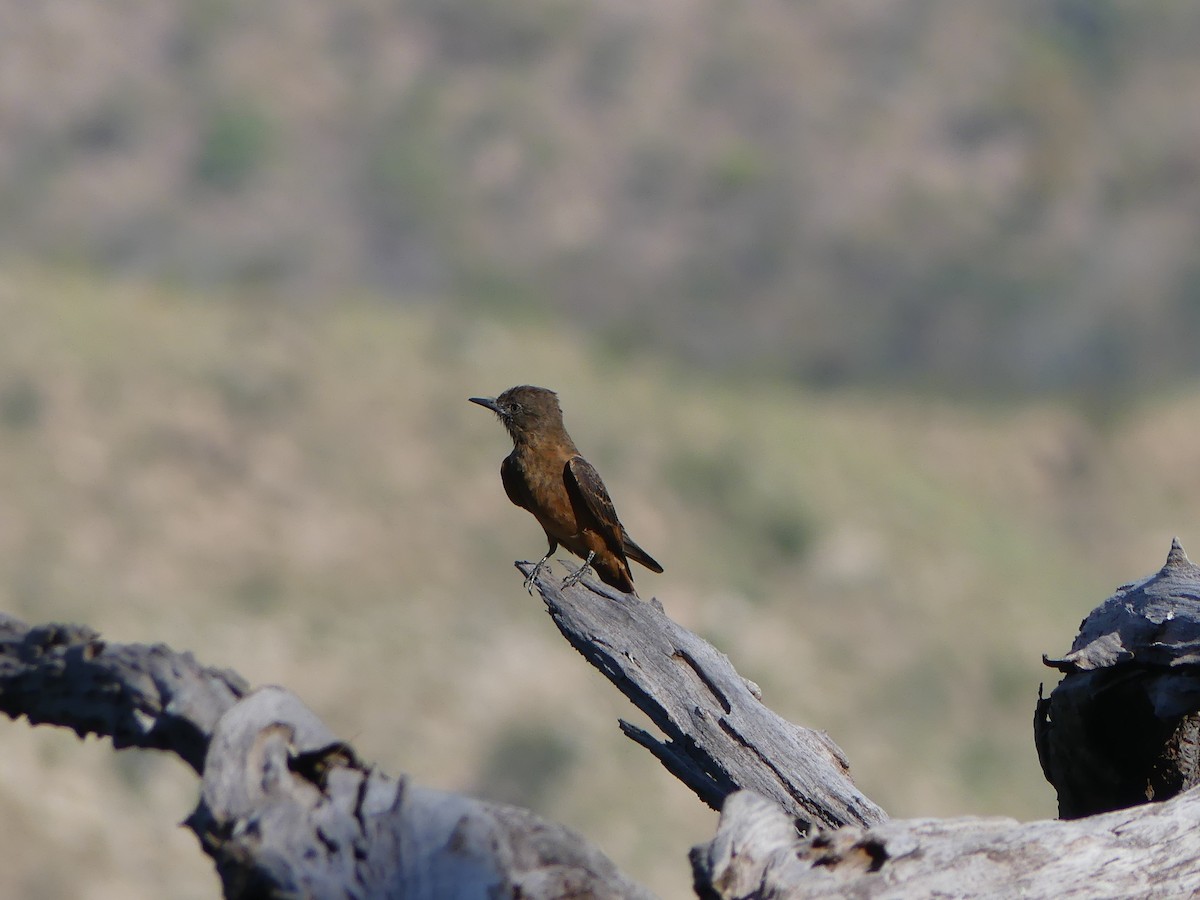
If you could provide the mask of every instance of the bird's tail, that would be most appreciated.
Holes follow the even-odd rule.
[[[626,557],[639,563],[655,573],[663,573],[663,567],[630,538],[627,533],[623,533],[623,538],[624,550]]]

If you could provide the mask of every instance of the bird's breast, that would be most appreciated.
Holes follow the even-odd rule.
[[[535,514],[547,532],[562,540],[578,533],[579,528],[571,497],[566,487],[564,471],[568,457],[560,459],[558,454],[543,453],[534,454],[518,454],[515,466],[528,493],[529,507]]]

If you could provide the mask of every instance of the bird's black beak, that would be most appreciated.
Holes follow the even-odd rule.
[[[467,399],[471,402],[485,407],[500,415],[502,411],[494,398],[476,397],[472,397]]]

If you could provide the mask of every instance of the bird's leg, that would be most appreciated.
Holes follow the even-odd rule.
[[[524,586],[531,596],[533,595],[535,581],[538,575],[543,568],[554,551],[557,547],[552,546],[547,552],[535,565],[524,582]]]
[[[595,551],[589,551],[587,558],[582,566],[563,581],[561,587],[563,589],[574,586],[582,579],[590,567],[595,555]]]

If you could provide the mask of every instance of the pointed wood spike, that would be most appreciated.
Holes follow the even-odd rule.
[[[1164,568],[1167,569],[1177,569],[1186,566],[1192,565],[1180,543],[1178,537],[1173,537],[1171,547]]]

